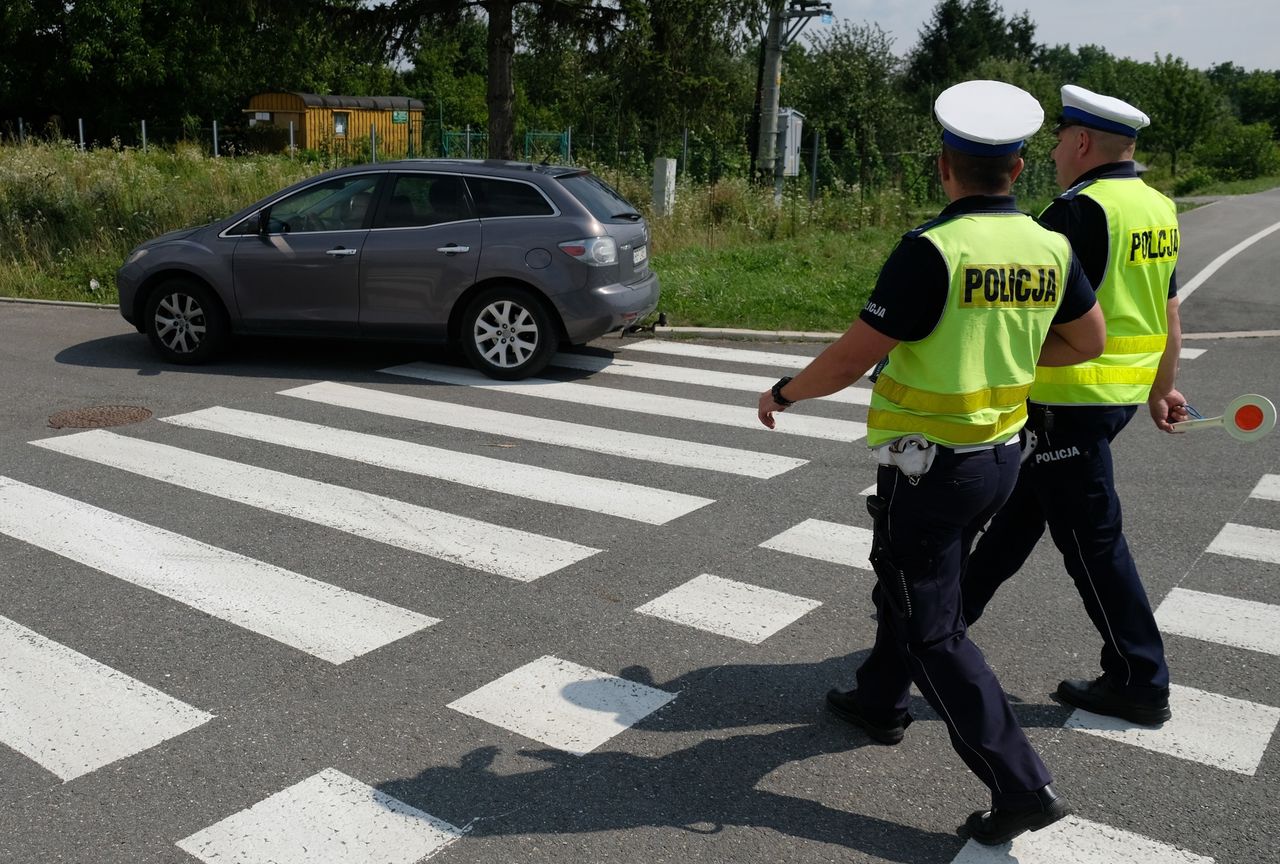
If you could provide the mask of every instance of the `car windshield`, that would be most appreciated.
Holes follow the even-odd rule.
[[[596,218],[603,221],[634,221],[641,217],[635,207],[615,190],[594,175],[587,173],[562,176],[560,181],[591,213]]]

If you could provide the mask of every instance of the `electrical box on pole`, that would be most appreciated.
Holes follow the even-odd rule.
[[[759,103],[759,129],[756,152],[756,169],[761,179],[779,176],[778,161],[787,157],[777,145],[785,130],[780,129],[780,89],[782,77],[782,53],[787,46],[792,43],[811,18],[820,16],[825,23],[831,20],[832,10],[831,3],[823,0],[774,0],[770,4],[769,15],[761,63],[761,89]],[[788,172],[786,176],[794,176],[794,172]]]
[[[800,152],[804,115],[792,108],[781,108],[778,113],[778,123],[781,155],[783,168],[782,175],[788,177],[800,176]]]

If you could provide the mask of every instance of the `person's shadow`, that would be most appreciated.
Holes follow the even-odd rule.
[[[681,695],[631,728],[635,734],[708,732],[690,746],[657,757],[601,748],[581,756],[554,749],[520,749],[519,754],[543,762],[542,768],[503,774],[493,768],[500,751],[496,746],[478,746],[453,765],[428,767],[413,777],[391,780],[379,786],[381,792],[460,827],[473,837],[576,834],[646,827],[668,827],[701,834],[716,834],[726,826],[766,828],[801,839],[845,847],[888,860],[917,863],[951,861],[964,841],[949,830],[933,832],[761,788],[765,776],[789,763],[874,745],[862,732],[825,712],[820,702],[827,687],[848,679],[865,652],[816,663],[724,666],[697,670],[664,683],[654,683],[643,666],[623,670],[621,677]],[[589,684],[564,687],[565,700],[591,708],[598,689]],[[1037,706],[1028,719],[1061,726],[1066,714],[1059,706]],[[936,717],[924,701],[915,696],[910,712],[919,719]],[[783,728],[723,734],[728,730],[763,726]],[[885,790],[899,785],[885,777]]]

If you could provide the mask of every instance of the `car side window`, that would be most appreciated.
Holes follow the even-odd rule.
[[[554,215],[554,209],[546,198],[534,185],[523,182],[481,177],[468,177],[466,182],[476,203],[479,218],[492,218]]]
[[[398,228],[419,227],[471,219],[471,209],[460,177],[445,174],[407,173],[393,176],[391,193],[386,206],[375,221],[373,228]]]
[[[374,194],[379,177],[376,173],[344,176],[310,186],[274,203],[269,211],[268,233],[285,233],[358,230],[366,227],[370,218]]]

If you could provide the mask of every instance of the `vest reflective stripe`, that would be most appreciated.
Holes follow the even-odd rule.
[[[883,371],[876,381],[876,387],[884,397],[902,407],[917,411],[944,414],[970,414],[981,409],[990,408],[1007,409],[1014,408],[1026,400],[1030,388],[1030,384],[994,388],[961,394],[938,393],[911,387],[894,380]]]
[[[1097,287],[1097,298],[1107,324],[1107,338],[1103,356],[1072,367],[1038,368],[1029,399],[1046,404],[1139,404],[1146,401],[1167,341],[1167,313],[1168,287],[1176,263],[1179,243],[1176,209],[1171,201],[1136,178],[1098,179],[1075,192],[1096,202],[1106,214],[1110,252],[1102,284]]]
[[[1149,353],[1153,352],[1162,353],[1167,341],[1167,334],[1160,335],[1123,337],[1107,337],[1104,350],[1104,354],[1108,355]]]
[[[1094,386],[1109,385],[1142,385],[1149,389],[1156,377],[1158,370],[1154,367],[1125,367],[1076,366],[1072,367],[1037,367],[1036,385],[1049,384]]]
[[[892,411],[873,409],[868,413],[868,426],[890,433],[884,440],[891,440],[906,434],[921,434],[931,440],[941,440],[953,445],[963,446],[997,442],[1009,438],[1020,430],[1027,418],[1027,410],[1025,401],[993,423],[983,424],[960,423],[937,417],[904,414]]]
[[[1016,211],[964,213],[917,230],[916,236],[932,242],[945,263],[950,283],[943,313],[933,331],[921,340],[896,344],[872,391],[867,440],[873,448],[907,434],[920,434],[937,443],[957,447],[994,443],[1009,439],[1026,421],[1026,398],[1034,376],[1035,362],[1059,306],[1071,257],[1068,240]]]

